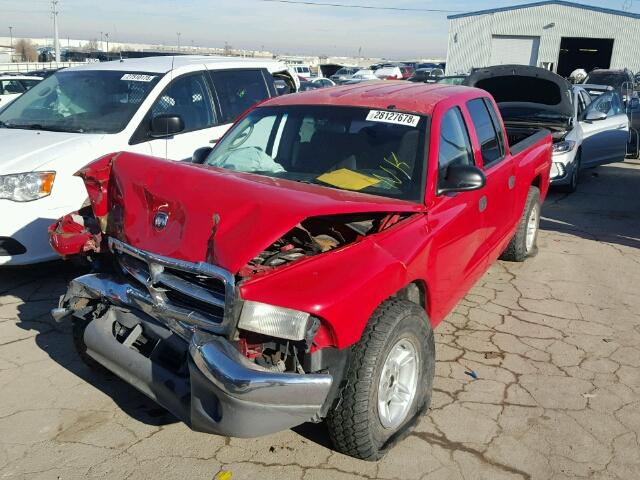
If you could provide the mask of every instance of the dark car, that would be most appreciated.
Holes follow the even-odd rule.
[[[445,74],[442,69],[436,68],[422,68],[424,69],[419,69],[414,72],[413,76],[407,80],[414,82],[434,83]]]
[[[621,70],[601,69],[595,69],[589,73],[583,83],[585,84],[600,85],[607,85],[612,87],[620,93],[622,99],[626,102],[628,98],[632,95],[635,83],[635,79],[632,73],[626,69]]]

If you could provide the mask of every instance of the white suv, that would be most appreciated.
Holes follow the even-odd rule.
[[[15,75],[0,75],[0,110],[1,110],[36,84],[42,80],[42,77]]]
[[[270,60],[185,56],[133,59],[93,64],[62,70],[38,84],[0,112],[0,213],[0,265],[17,265],[35,263],[57,258],[48,243],[47,227],[62,215],[81,207],[87,198],[84,183],[73,174],[89,162],[106,154],[119,151],[131,151],[176,160],[188,159],[197,148],[215,143],[237,117],[257,102],[276,95],[274,76],[290,83],[292,92],[298,89],[298,78],[282,63]]]

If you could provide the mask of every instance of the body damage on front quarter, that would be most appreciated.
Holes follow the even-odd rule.
[[[325,335],[319,347],[333,346],[343,348],[357,341],[370,315],[381,302],[413,281],[423,282],[420,265],[426,265],[426,215],[424,206],[415,203],[253,175],[164,161],[134,154],[120,153],[98,159],[78,173],[85,181],[99,229],[88,210],[68,215],[50,228],[51,245],[62,255],[108,251],[104,242],[110,236],[141,250],[180,260],[214,264],[226,269],[236,276],[241,300],[257,301],[306,312],[320,319]],[[160,229],[154,220],[159,213],[166,215],[166,224]]]

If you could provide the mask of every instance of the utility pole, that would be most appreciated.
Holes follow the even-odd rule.
[[[107,58],[108,60],[109,48],[109,34],[108,32],[104,34],[106,41],[106,46]]]
[[[60,49],[59,40],[58,23],[57,18],[59,13],[57,8],[58,6],[59,0],[51,0],[52,7],[52,11],[54,26],[54,41],[55,61],[60,63]]]
[[[11,26],[9,26],[10,38],[10,48],[13,49],[13,37],[12,33],[13,27]]]
[[[179,32],[177,32],[177,50],[180,51],[180,41],[181,33]]]
[[[99,48],[102,52],[104,49],[103,37],[103,33],[101,30],[100,35],[100,43]]]

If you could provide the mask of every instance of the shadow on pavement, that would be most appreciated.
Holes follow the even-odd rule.
[[[577,192],[567,195],[551,191],[543,207],[541,226],[543,230],[555,231],[593,240],[636,248],[640,248],[640,162],[634,161],[605,166],[586,170],[581,173]]]
[[[16,325],[20,328],[37,332],[35,338],[36,343],[52,360],[112,398],[120,408],[131,417],[146,424],[158,426],[179,421],[167,411],[123,381],[106,371],[93,371],[82,361],[74,348],[71,331],[71,319],[66,319],[58,325],[49,314],[50,310],[58,305],[58,299],[66,290],[67,283],[74,277],[87,273],[87,269],[69,262],[58,261],[35,266],[6,268],[0,269],[0,296],[4,302],[18,303]]]

